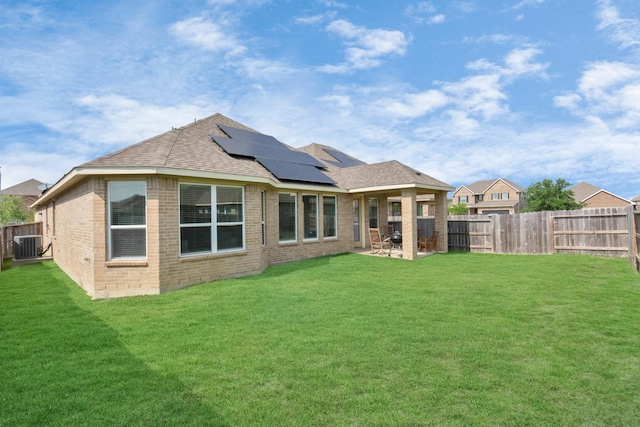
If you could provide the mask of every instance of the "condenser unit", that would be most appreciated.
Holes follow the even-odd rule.
[[[24,259],[37,258],[42,248],[40,235],[32,235],[28,236],[14,236],[14,259]]]

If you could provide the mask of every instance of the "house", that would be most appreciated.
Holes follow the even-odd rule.
[[[465,203],[469,210],[469,214],[511,214],[519,212],[524,206],[524,198],[526,190],[522,187],[504,178],[500,178],[493,180],[483,180],[474,182],[473,184],[460,186],[453,194],[453,204]]]
[[[1,194],[8,196],[16,196],[21,199],[25,210],[29,211],[33,217],[33,212],[30,208],[30,205],[36,201],[45,187],[45,184],[35,179],[31,179],[1,190]]]
[[[591,184],[587,182],[582,182],[570,188],[573,191],[575,200],[580,203],[584,203],[586,208],[620,207],[628,206],[632,204],[632,201],[623,198]]]
[[[54,261],[93,298],[102,298],[161,293],[208,281],[259,273],[272,264],[351,251],[369,246],[367,228],[384,226],[388,218],[379,212],[378,206],[386,206],[388,197],[400,197],[402,208],[403,257],[410,260],[417,258],[416,201],[418,196],[433,194],[440,250],[446,251],[447,227],[447,194],[454,187],[396,161],[367,164],[329,146],[312,144],[297,150],[218,113],[75,167],[39,198],[34,205],[43,224],[43,245],[52,243]]]

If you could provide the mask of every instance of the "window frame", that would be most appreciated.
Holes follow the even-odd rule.
[[[278,192],[278,223],[279,243],[294,243],[298,241],[298,211],[297,213],[298,206],[297,193],[285,192]],[[287,195],[291,197],[294,203],[293,210],[293,228],[292,226],[294,232],[293,239],[283,239],[282,236],[281,223],[282,225],[282,217],[281,204],[280,197],[283,195]]]
[[[147,184],[146,180],[124,180],[120,181],[108,181],[107,186],[107,204],[108,238],[108,260],[112,261],[125,260],[146,260],[148,255],[148,240],[147,217]],[[144,191],[144,224],[139,224],[123,225],[113,224],[112,209],[112,195],[114,191],[114,186],[121,184],[133,184],[131,183],[141,184]],[[144,255],[130,256],[114,256],[113,253],[114,246],[113,239],[113,231],[116,230],[138,230],[143,229],[145,238],[144,245]]]
[[[369,197],[368,200],[368,208],[369,224],[369,228],[378,228],[379,224],[379,199],[376,197]],[[376,216],[372,215],[372,210],[375,210],[375,215]],[[376,202],[373,205],[372,202]]]
[[[303,241],[314,241],[319,240],[319,206],[318,204],[319,200],[319,196],[316,194],[302,194],[303,214]],[[310,203],[309,206],[315,206],[315,212],[309,212],[309,217],[308,219],[307,212],[307,199],[314,199],[316,204]],[[315,229],[315,236],[308,237],[307,235],[312,233],[313,229]],[[312,215],[315,219],[313,221]],[[309,223],[307,220],[309,219]]]
[[[338,237],[338,199],[336,195],[322,195],[323,216],[323,239],[334,239]],[[334,210],[333,215],[327,216],[325,208],[325,199],[333,199],[333,204]],[[326,227],[326,222],[329,217],[333,219],[335,234],[333,235],[327,235],[327,231],[328,227]]]
[[[242,251],[246,250],[246,195],[244,186],[230,185],[222,185],[186,182],[180,182],[178,188],[178,219],[179,231],[178,235],[179,243],[179,257],[186,257],[199,256],[211,254],[226,253]],[[210,196],[210,221],[206,222],[182,223],[182,188],[185,186],[194,186],[208,188]],[[241,200],[242,212],[240,221],[219,221],[218,204],[218,188],[232,188],[241,190]],[[183,247],[182,230],[188,228],[209,228],[209,235],[210,241],[209,250],[204,250],[184,252]],[[218,240],[219,232],[221,227],[237,227],[242,226],[241,237],[241,246],[223,249],[219,249]]]

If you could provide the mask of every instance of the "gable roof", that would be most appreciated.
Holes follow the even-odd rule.
[[[614,194],[608,191],[595,186],[587,182],[584,181],[570,188],[574,194],[574,198],[579,202],[584,202],[589,199],[601,192],[606,193],[614,197],[629,203],[632,202]]]
[[[220,114],[216,114],[137,143],[78,166],[67,174],[38,200],[34,205],[43,203],[88,176],[99,175],[161,174],[174,176],[232,180],[240,182],[259,182],[280,188],[327,189],[337,192],[363,191],[408,188],[429,189],[437,191],[452,191],[454,187],[395,161],[386,162],[370,165],[328,146],[314,144],[297,150],[285,144],[288,149],[309,153],[327,168],[323,171],[337,186],[300,182],[282,182],[252,157],[229,155],[212,137],[229,138],[218,125],[259,133],[252,129]]]
[[[638,195],[631,199],[632,202],[636,203],[640,203],[640,195]]]
[[[469,185],[463,185],[458,188],[456,192],[462,188],[466,188],[473,194],[483,194],[492,186],[499,181],[501,181],[510,186],[519,193],[522,193],[526,191],[526,189],[517,184],[516,184],[509,180],[504,178],[496,178],[498,179],[487,180],[483,180],[477,181]]]
[[[347,189],[351,192],[383,191],[401,188],[415,188],[444,191],[453,191],[454,187],[394,160],[379,163],[369,164],[363,162],[330,146],[315,143],[298,149],[310,154],[325,164],[327,170],[326,174],[336,182],[339,187]]]
[[[43,192],[39,187],[45,184],[35,179],[30,179],[28,180],[13,186],[6,188],[2,190],[2,194],[6,195],[25,196],[38,196]]]

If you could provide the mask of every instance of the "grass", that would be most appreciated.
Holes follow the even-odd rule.
[[[51,262],[14,268],[0,273],[0,425],[127,425],[204,425],[241,426],[256,425],[345,426],[432,425],[436,426],[513,425],[640,425],[640,278],[625,260],[580,256],[517,256],[474,254],[452,254],[427,257],[413,262],[348,254],[273,266],[261,275],[200,285],[160,296],[92,301]]]

